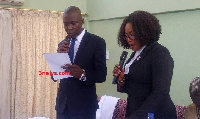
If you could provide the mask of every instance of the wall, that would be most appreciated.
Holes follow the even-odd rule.
[[[79,7],[82,11],[83,12],[85,13],[86,11],[86,0],[23,0],[25,1],[23,5],[21,6],[16,6],[4,5],[0,5],[2,7],[13,7],[20,8],[35,9],[47,10],[58,11],[62,11],[69,6],[74,6],[72,5]]]
[[[170,11],[175,11],[179,10],[192,9],[199,8],[200,6],[200,1],[198,0],[186,0],[188,1],[172,0],[163,1],[157,0],[115,0],[113,3],[113,0],[87,0],[87,11],[89,14],[89,19],[92,20],[108,19],[113,18],[126,16],[135,10],[143,10],[148,11],[152,13],[160,13]]]
[[[184,105],[191,103],[191,100],[189,94],[189,85],[192,79],[197,76],[200,76],[200,57],[199,53],[200,49],[199,45],[200,43],[200,10],[196,10],[192,11],[188,11],[172,13],[162,14],[158,14],[157,16],[161,22],[163,33],[161,36],[161,38],[160,42],[164,45],[171,51],[171,54],[174,59],[175,64],[174,69],[174,74],[172,82],[171,90],[171,94],[173,101],[177,104],[186,104]]]
[[[199,46],[200,42],[200,1],[193,0],[189,2],[185,1],[180,2],[177,0],[162,1],[162,4],[158,1],[153,0],[145,1],[134,1],[130,0],[122,1],[118,1],[114,3],[109,0],[100,0],[102,1],[94,0],[88,0],[87,3],[88,23],[88,27],[89,31],[98,35],[102,37],[106,40],[107,46],[107,50],[110,51],[110,59],[107,60],[107,65],[108,69],[107,80],[104,84],[97,84],[97,92],[99,96],[106,94],[126,99],[127,95],[116,92],[116,85],[111,84],[113,79],[112,72],[114,65],[119,62],[119,58],[123,49],[118,46],[117,41],[117,34],[120,26],[124,17],[125,16],[134,11],[139,9],[142,10],[146,10],[152,13],[154,13],[159,20],[162,27],[162,34],[159,42],[168,48],[175,62],[174,73],[172,81],[170,94],[175,104],[183,105],[187,105],[191,103],[191,100],[189,96],[189,84],[192,79],[196,76],[200,75],[200,62],[199,64],[200,58],[199,54],[200,48]],[[129,55],[131,52],[129,50]]]

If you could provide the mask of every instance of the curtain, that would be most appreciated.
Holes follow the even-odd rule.
[[[26,119],[32,117],[47,117],[52,119],[56,118],[55,104],[58,85],[58,82],[56,83],[52,81],[49,75],[39,75],[39,71],[45,72],[49,72],[50,70],[48,65],[44,58],[43,53],[51,53],[56,52],[57,48],[57,44],[64,38],[66,34],[63,27],[62,20],[62,13],[58,12],[42,11],[34,11],[26,10],[13,9],[7,10],[11,17],[12,30],[11,31],[11,42],[12,46],[10,49],[11,54],[10,59],[12,59],[5,62],[9,62],[10,66],[9,65],[10,70],[9,77],[8,75],[9,81],[4,77],[4,80],[0,79],[2,83],[6,79],[9,84],[6,85],[7,89],[10,89],[8,97],[10,101],[7,105],[10,105],[10,118],[7,119]],[[5,90],[1,85],[0,90]],[[10,33],[10,30],[5,31]],[[4,109],[1,106],[0,109]]]
[[[11,47],[12,37],[11,30],[12,32],[11,16],[8,11],[2,10],[0,10],[0,119],[10,119],[10,92],[11,84],[10,86],[11,78],[11,74],[10,76],[11,70]]]

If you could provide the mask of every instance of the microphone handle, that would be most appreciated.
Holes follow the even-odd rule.
[[[123,68],[124,64],[125,61],[128,53],[129,52],[123,51],[120,57],[119,66],[120,66],[120,70]],[[119,76],[120,75],[116,76],[113,78],[112,84],[117,84],[117,83]]]
[[[112,85],[113,84],[117,84],[117,81],[119,77],[119,74],[117,77],[116,75],[113,79]]]
[[[113,78],[113,80],[112,84],[117,84],[117,83],[119,76],[120,75],[116,76]],[[119,64],[120,66],[120,71],[122,69],[125,61],[125,58],[124,60],[120,60]]]

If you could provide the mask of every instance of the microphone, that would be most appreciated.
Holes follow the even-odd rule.
[[[127,51],[123,51],[120,57],[119,65],[120,67],[120,71],[122,69],[127,56],[128,52]],[[116,75],[113,79],[112,84],[117,84],[117,81],[119,77],[119,74],[117,77]]]
[[[70,42],[71,38],[67,35],[64,40]]]
[[[65,41],[69,42],[67,43],[70,44],[70,37],[67,35],[64,40],[59,43],[58,46],[59,48],[61,44]]]

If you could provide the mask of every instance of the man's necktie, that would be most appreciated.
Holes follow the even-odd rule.
[[[71,61],[71,63],[73,63],[74,55],[74,47],[76,39],[77,38],[73,38],[71,41],[71,42],[68,54]]]

